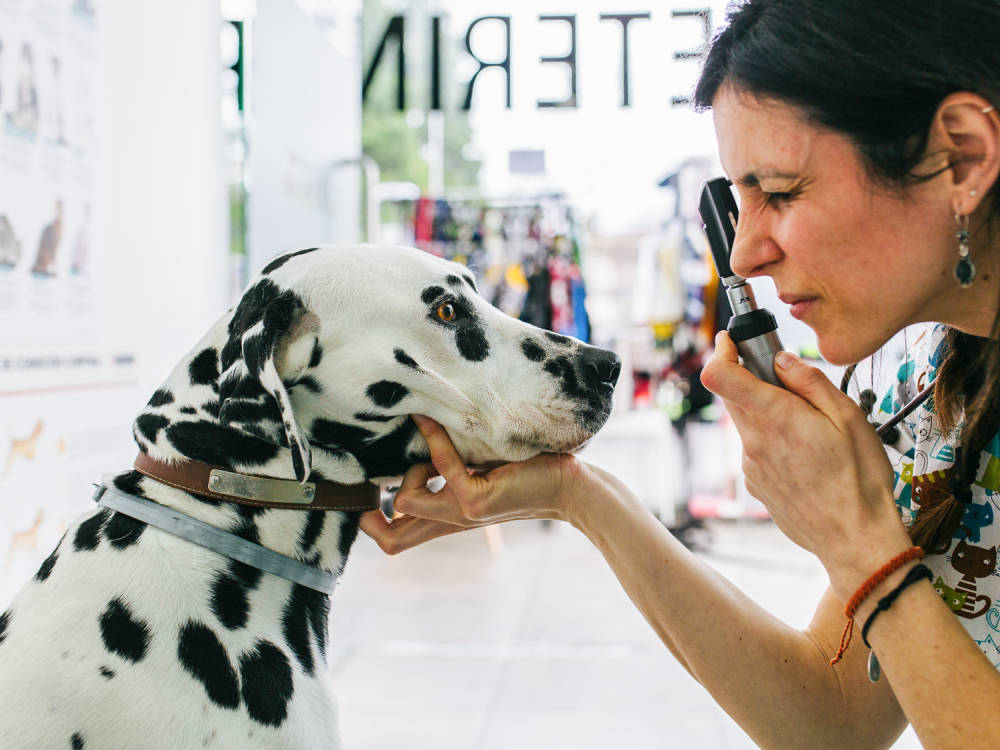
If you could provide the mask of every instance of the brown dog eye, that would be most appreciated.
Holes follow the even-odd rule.
[[[457,315],[454,305],[450,303],[443,303],[437,308],[436,313],[439,318],[440,319],[446,322],[450,322],[454,321]]]

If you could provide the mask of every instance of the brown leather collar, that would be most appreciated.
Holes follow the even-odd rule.
[[[171,463],[160,461],[140,452],[134,462],[134,468],[144,476],[196,495],[257,507],[297,510],[352,511],[371,510],[379,507],[380,491],[378,486],[369,482],[348,485],[327,481],[318,481],[302,484],[295,480],[279,479],[241,474],[200,462],[187,460]]]

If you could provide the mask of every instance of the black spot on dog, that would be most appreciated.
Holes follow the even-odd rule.
[[[169,424],[169,419],[161,415],[144,413],[139,415],[135,421],[135,428],[142,437],[150,443],[156,443],[158,432]]]
[[[311,439],[324,447],[335,450],[340,449],[355,453],[361,450],[365,444],[373,438],[375,434],[365,428],[320,418],[314,421],[311,427]]]
[[[226,574],[220,574],[216,579],[213,585],[210,607],[222,625],[228,629],[232,630],[244,627],[247,623],[249,612],[249,599],[246,586],[234,577]]]
[[[178,658],[182,666],[196,679],[203,684],[209,698],[218,705],[224,708],[236,709],[239,704],[239,691],[236,672],[233,668],[223,645],[213,631],[203,624],[189,620],[179,631],[178,646]]]
[[[350,549],[356,539],[359,530],[361,514],[360,510],[344,512],[339,531],[338,547],[342,560],[346,561]],[[325,650],[325,626],[324,628],[324,639],[321,643],[321,652]],[[343,565],[340,571],[343,572]]]
[[[149,646],[150,630],[146,622],[133,616],[131,611],[121,598],[116,598],[110,601],[106,609],[99,619],[100,630],[105,647],[110,651],[133,663],[137,663],[145,657]]]
[[[169,390],[163,389],[158,389],[149,400],[148,405],[150,407],[157,407],[173,403],[174,399],[173,395]]]
[[[282,419],[281,412],[276,401],[268,396],[262,402],[228,398],[224,403],[219,412],[219,418],[223,424],[240,423],[246,423],[255,424],[264,421],[281,423]]]
[[[209,347],[197,354],[190,363],[188,369],[191,385],[206,385],[216,387],[219,377],[218,353],[215,348]]]
[[[242,696],[251,719],[263,724],[276,727],[281,725],[287,716],[287,705],[293,694],[293,684],[291,666],[285,653],[269,641],[257,640],[254,651],[241,654],[239,667],[242,683]]]
[[[448,275],[446,278],[447,283],[452,286],[457,288],[461,288],[462,284],[462,279],[457,275]]]
[[[463,275],[463,278],[468,285],[475,291],[478,292],[477,286],[473,277],[467,275]]]
[[[467,360],[477,362],[486,359],[489,353],[489,345],[483,330],[478,324],[471,320],[463,322],[456,332],[456,342],[461,356]]]
[[[547,331],[544,334],[546,338],[555,343],[564,346],[570,346],[573,344],[573,340],[568,337]]]
[[[193,407],[188,406],[184,406],[179,409],[180,413],[187,415],[193,415],[197,414],[197,409]],[[218,409],[218,404],[215,403],[216,413]]]
[[[104,526],[103,531],[104,536],[115,549],[122,550],[137,542],[146,527],[145,523],[132,518],[121,513],[114,513]]]
[[[237,522],[229,527],[229,531],[239,537],[256,544],[260,543],[259,533],[255,519],[260,515],[269,511],[265,508],[242,505],[237,505],[235,509],[239,518]]]
[[[116,672],[106,666],[102,665],[99,669],[99,672],[101,676],[109,680],[115,677]]]
[[[321,533],[325,523],[326,515],[326,511],[312,510],[308,512],[307,519],[300,538],[299,544],[300,548],[307,551],[312,548]]]
[[[402,349],[396,348],[394,351],[394,356],[397,362],[407,367],[418,371],[421,369],[417,362],[408,355]]]
[[[389,408],[397,404],[411,392],[406,387],[399,383],[386,380],[382,380],[368,386],[366,393],[369,398],[377,405],[384,408]]]
[[[278,338],[283,334],[294,319],[296,311],[303,307],[301,299],[289,290],[283,291],[269,279],[262,279],[243,295],[227,327],[229,338],[221,353],[221,369],[227,371],[241,355],[245,358],[248,371],[255,373],[260,372],[264,362],[271,354]],[[260,333],[244,341],[244,334],[262,320],[265,324]]]
[[[219,574],[213,585],[210,608],[224,626],[231,630],[246,626],[249,614],[249,592],[257,588],[263,575],[262,571],[244,563],[230,559],[227,571]],[[247,506],[237,506],[240,519],[228,529],[234,535],[259,545],[259,532],[253,517],[264,510]]]
[[[86,747],[82,736],[79,732],[72,734],[71,741],[71,746],[72,750],[82,750]]]
[[[292,458],[293,468],[296,478],[300,481],[306,480],[306,471],[302,452],[298,441],[294,438],[288,438],[289,446]]]
[[[380,437],[365,428],[324,419],[316,419],[310,427],[310,437],[315,447],[336,453],[345,452],[354,456],[365,470],[367,476],[391,476],[403,474],[414,461],[406,455],[406,449],[416,431],[415,425],[409,420],[404,420],[389,433]]]
[[[275,259],[270,262],[262,269],[261,274],[266,275],[271,273],[279,268],[293,258],[298,256],[316,251],[318,248],[314,247],[284,254]]]
[[[123,493],[135,495],[142,495],[141,488],[141,483],[144,476],[137,471],[132,470],[116,476],[113,481],[114,487]]]
[[[311,353],[310,360],[308,364],[308,368],[315,368],[320,364],[323,354],[323,349],[318,340],[314,340],[313,348]]]
[[[0,643],[1,645],[7,637],[7,630],[11,620],[12,614],[10,610],[7,610],[0,614]]]
[[[426,305],[431,303],[440,297],[445,293],[445,288],[438,286],[432,286],[423,290],[421,294],[421,299]]]
[[[177,450],[188,458],[226,468],[231,468],[235,463],[246,466],[264,464],[278,455],[279,446],[236,429],[206,421],[200,420],[172,424],[166,428],[166,436]]]
[[[75,551],[92,550],[96,549],[100,541],[100,532],[103,525],[112,512],[107,509],[103,508],[97,513],[81,523],[76,532],[73,542]]]
[[[287,643],[305,673],[309,675],[313,674],[315,665],[309,633],[312,632],[323,655],[325,655],[325,629],[329,606],[329,599],[322,593],[294,583],[291,594],[282,613],[282,621],[283,633]],[[320,628],[317,623],[323,623]]]
[[[303,387],[312,392],[318,394],[323,393],[323,388],[317,379],[308,375],[304,375],[290,381],[285,382],[286,388],[290,389],[296,387]]]
[[[533,340],[529,338],[524,338],[521,343],[521,348],[522,352],[529,360],[537,362],[542,361],[545,357],[545,350]]]
[[[201,409],[211,416],[217,419],[219,418],[220,414],[221,405],[219,401],[210,401],[201,405]],[[191,409],[190,412],[184,412],[194,414],[197,413],[197,409]],[[180,410],[184,411],[184,409]]]
[[[57,545],[50,554],[43,562],[34,577],[34,580],[41,582],[46,580],[49,577],[58,557],[57,553],[60,545]]]
[[[353,416],[354,419],[359,421],[378,422],[382,423],[391,421],[399,417],[397,415],[382,415],[371,412],[356,412]]]

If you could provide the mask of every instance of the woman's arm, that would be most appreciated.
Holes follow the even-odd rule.
[[[722,396],[744,442],[743,471],[748,489],[766,505],[777,525],[790,538],[818,556],[829,574],[834,602],[847,600],[877,569],[912,544],[899,518],[892,492],[893,475],[881,443],[859,409],[818,370],[783,352],[776,360],[776,370],[785,390],[761,382],[739,365],[735,346],[726,334],[719,335],[715,355],[702,372],[706,387]],[[906,588],[888,611],[880,612],[868,636],[905,715],[928,750],[1000,747],[1000,676],[925,579]],[[868,595],[856,613],[855,644],[846,652],[868,656],[859,631],[881,597],[892,591],[912,567],[911,563],[897,571]],[[853,672],[843,694],[852,702],[858,685]]]
[[[469,475],[442,427],[419,419],[419,425],[431,448],[433,466],[413,467],[396,497],[396,508],[406,515],[389,523],[377,511],[364,515],[361,527],[389,552],[396,552],[452,530],[517,518],[544,517],[569,520],[600,549],[627,592],[667,646],[691,674],[709,690],[724,709],[765,749],[887,748],[906,724],[885,680],[873,686],[866,677],[865,650],[854,646],[836,669],[828,666],[843,627],[842,605],[828,593],[806,632],[797,631],[767,613],[673,538],[624,484],[609,474],[569,456],[545,455],[523,463],[506,465],[483,476]],[[438,494],[427,490],[426,481],[439,472],[448,482]]]

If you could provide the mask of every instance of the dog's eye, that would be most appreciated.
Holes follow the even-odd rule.
[[[447,322],[451,322],[455,320],[457,316],[457,312],[455,306],[449,302],[445,302],[438,306],[436,310],[436,314],[440,320]]]

